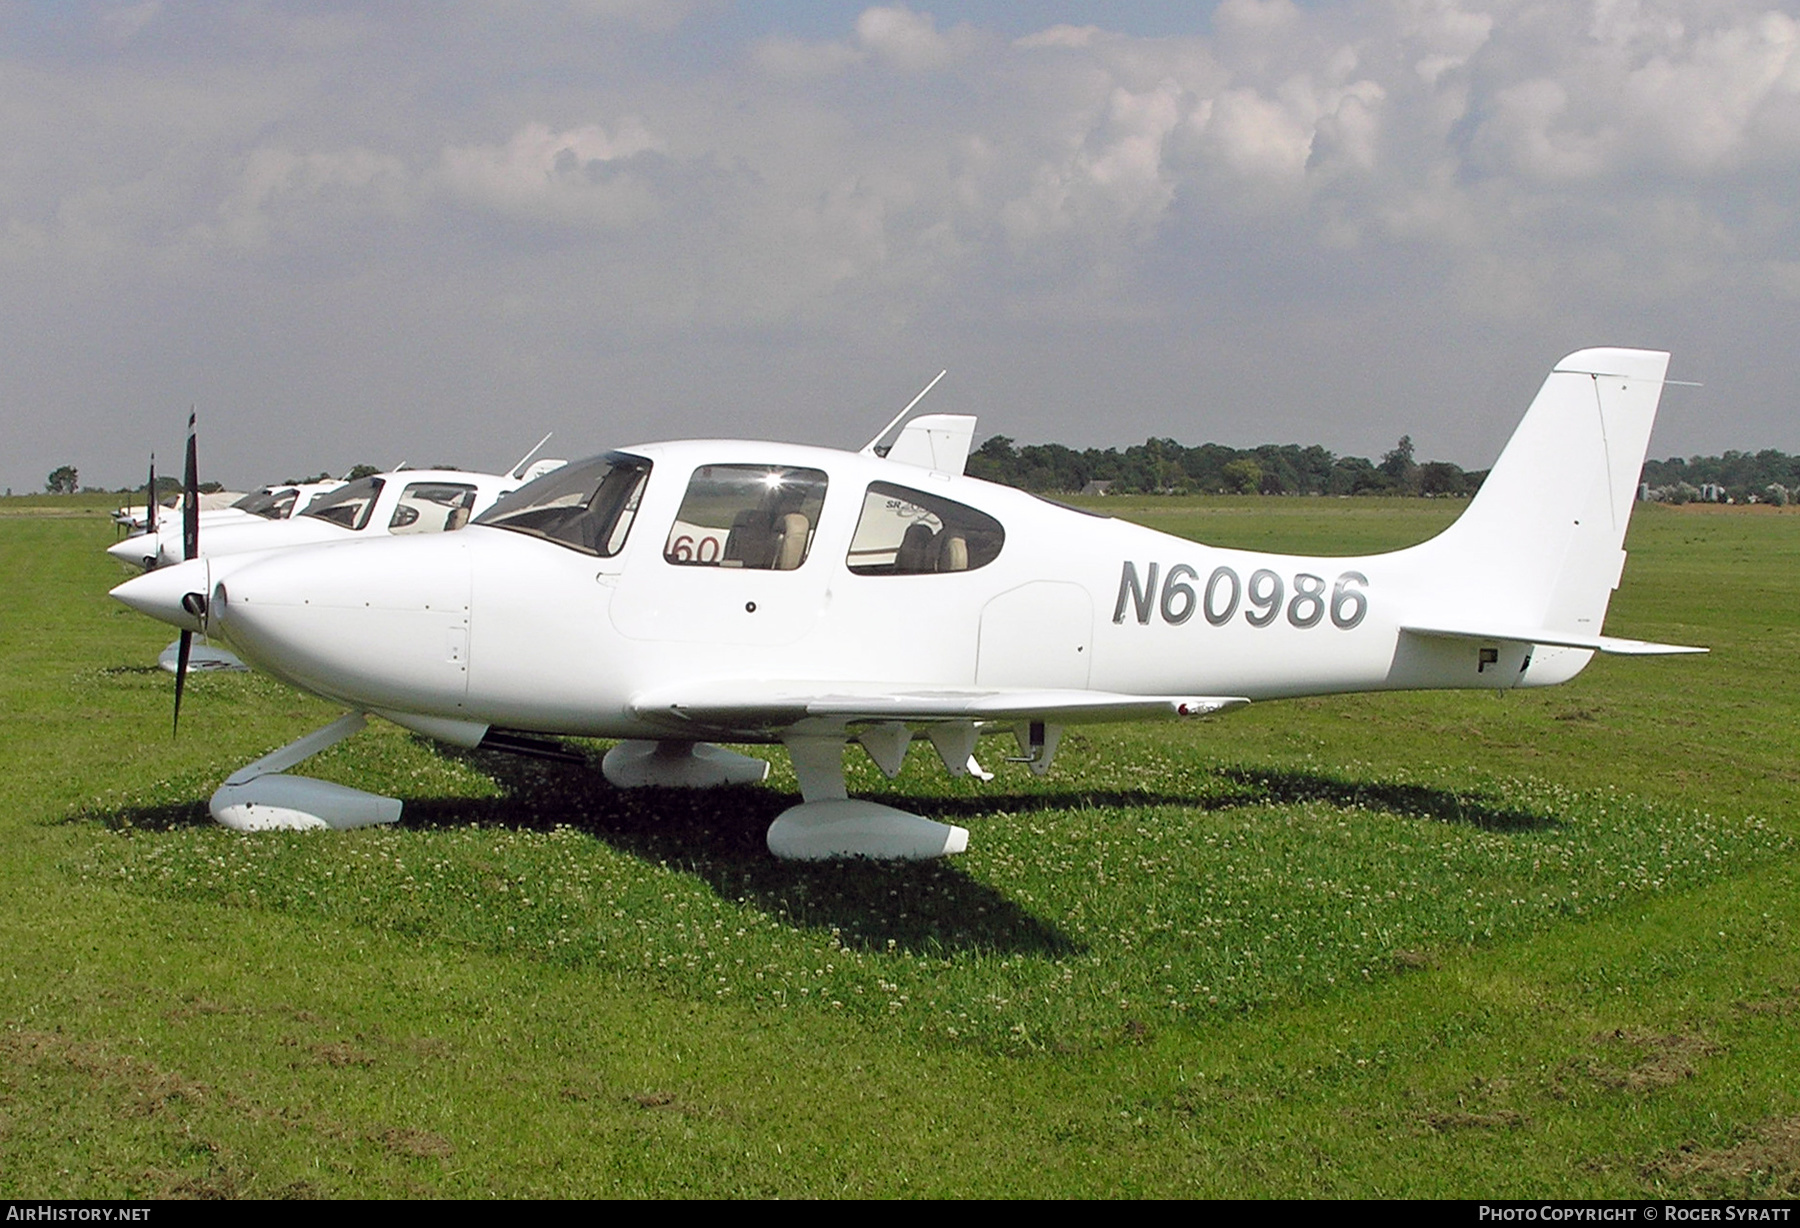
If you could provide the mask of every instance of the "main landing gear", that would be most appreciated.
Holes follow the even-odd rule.
[[[897,776],[914,735],[906,723],[876,723],[857,732],[791,733],[783,738],[798,776],[803,802],[782,812],[767,830],[769,851],[782,859],[817,860],[859,857],[876,860],[925,860],[962,852],[967,848],[968,831],[874,802],[848,798],[843,765],[844,748],[854,738],[888,777]],[[619,787],[699,787],[758,782],[767,776],[767,763],[705,743],[630,741],[618,744],[605,758],[603,769],[609,781]],[[991,779],[972,754],[979,731],[972,721],[950,721],[928,725],[927,734],[951,774]]]
[[[927,860],[966,850],[969,831],[877,803],[847,797],[843,760],[849,733],[789,734],[783,740],[795,767],[803,800],[780,814],[767,831],[767,845],[776,857],[800,861],[863,857],[874,860]],[[209,809],[216,822],[239,831],[345,829],[395,822],[403,809],[401,800],[315,779],[285,774],[285,770],[357,733],[367,724],[363,713],[352,713],[234,772],[212,796]],[[618,743],[604,758],[601,771],[615,787],[703,788],[760,782],[768,776],[768,763],[706,743],[634,740]],[[972,721],[952,721],[929,724],[925,733],[950,774],[992,779],[973,755],[979,730]],[[897,776],[914,735],[905,723],[872,724],[853,735],[887,776]],[[1021,760],[1041,771],[1054,751],[1054,735],[1046,748],[1042,726],[1033,726],[1030,756]]]

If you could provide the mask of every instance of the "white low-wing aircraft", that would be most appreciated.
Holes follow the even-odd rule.
[[[282,487],[265,487],[255,492],[220,491],[201,495],[199,501],[200,515],[203,522],[243,520],[252,513],[267,519],[281,519],[293,514],[291,510],[264,511],[265,500],[284,490],[293,491],[295,486]],[[147,504],[144,508],[122,507],[112,514],[115,525],[129,532],[129,537],[139,537],[151,531],[150,522],[156,516]],[[170,520],[178,524],[182,518],[185,496],[177,494],[168,505],[158,505],[165,523]],[[332,482],[324,484],[306,484],[305,488],[315,494],[335,487],[341,483]],[[141,556],[121,559],[126,562],[141,563]],[[259,509],[251,513],[247,508]]]
[[[503,474],[433,469],[398,469],[350,481],[284,485],[239,498],[227,508],[201,511],[197,525],[191,527],[185,515],[167,517],[144,533],[117,542],[106,551],[124,563],[148,570],[184,561],[197,553],[216,556],[345,540],[348,534],[404,536],[458,530],[511,490],[564,464],[563,460],[532,460],[551,436],[547,434],[517,464]],[[188,449],[190,456],[186,486],[192,487],[197,477],[191,457],[195,447],[194,420],[190,415]],[[183,499],[204,500],[196,491],[184,491]]]
[[[317,482],[289,483],[267,486],[237,497],[226,506],[210,506],[203,495],[198,522],[203,531],[229,524],[249,524],[288,520],[309,506],[313,499],[343,485],[339,480]],[[106,550],[120,562],[146,569],[183,559],[183,497],[178,496],[159,519],[149,508],[123,516],[115,512],[114,521],[131,530],[131,534]]]
[[[294,488],[294,501],[302,510],[278,517],[257,512],[201,513],[202,552],[213,556],[336,541],[353,534],[379,535],[439,532],[459,528],[524,480],[510,476],[449,470],[402,470],[319,487],[306,502]],[[108,553],[126,563],[150,569],[183,561],[183,527],[179,517],[168,517],[153,534],[130,537],[108,547]]]
[[[282,487],[272,499],[261,500],[248,512],[238,508],[201,511],[193,530],[202,555],[214,557],[308,546],[366,536],[436,533],[457,530],[503,495],[523,484],[524,477],[450,470],[406,470],[324,485],[302,504],[300,489],[294,488],[288,516],[265,515],[254,509],[267,503],[279,509]],[[125,563],[149,570],[178,563],[191,556],[186,516],[170,515],[154,531],[109,545],[107,552]],[[241,659],[211,642],[207,642],[169,645],[160,655],[159,664],[170,672],[244,670]],[[291,515],[294,505],[304,509]]]
[[[398,818],[401,802],[282,772],[353,731],[370,712],[451,744],[529,750],[531,733],[623,739],[602,764],[613,784],[699,787],[763,779],[767,765],[712,743],[782,743],[790,751],[804,799],[772,823],[767,844],[778,857],[925,858],[962,850],[967,831],[846,795],[842,754],[853,740],[891,777],[914,740],[927,739],[950,773],[985,776],[974,754],[981,734],[1010,733],[1033,771],[1047,770],[1067,724],[1202,716],[1270,698],[1389,689],[1543,687],[1573,678],[1597,651],[1630,654],[1703,651],[1604,636],[1601,623],[1624,562],[1622,543],[1667,365],[1666,353],[1590,348],[1558,363],[1465,515],[1435,539],[1404,550],[1359,558],[1292,557],[1210,547],[962,476],[974,419],[936,414],[910,421],[886,455],[713,439],[629,447],[566,468],[513,492],[462,533],[368,541],[184,563],[123,583],[113,595],[142,612],[225,639],[257,668],[353,710],[342,720],[233,774],[211,799],[212,815],[230,827],[355,826]]]

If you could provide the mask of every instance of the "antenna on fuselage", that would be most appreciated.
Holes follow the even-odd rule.
[[[553,435],[553,431],[548,433],[507,472],[515,479],[522,477],[528,464],[544,446]]]
[[[895,427],[901,423],[947,373],[947,369],[943,369],[935,377],[860,451],[864,454],[873,455],[883,455],[877,449],[880,443]]]

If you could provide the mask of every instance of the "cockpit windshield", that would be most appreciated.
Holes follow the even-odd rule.
[[[472,523],[530,534],[600,557],[610,557],[622,550],[636,514],[652,465],[647,459],[622,453],[611,453],[590,460],[563,466],[504,496]]]
[[[301,514],[326,520],[352,530],[362,530],[368,522],[370,514],[384,484],[382,478],[370,476],[347,484],[314,500]]]
[[[232,504],[233,508],[272,520],[280,520],[288,518],[299,496],[299,491],[291,486],[267,488],[247,495]]]

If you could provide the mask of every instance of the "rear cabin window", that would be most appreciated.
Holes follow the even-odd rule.
[[[767,570],[792,570],[805,563],[827,488],[827,474],[817,469],[751,465],[709,465],[695,471],[664,547],[664,559],[676,565]]]
[[[966,571],[981,568],[997,558],[1005,539],[1002,525],[990,515],[940,496],[885,483],[870,485],[846,561],[851,572],[864,575],[915,575]]]

